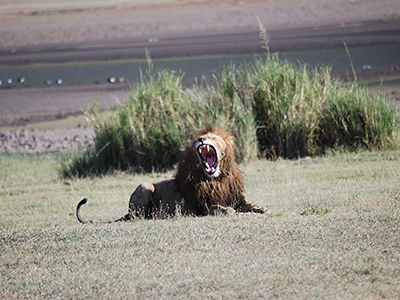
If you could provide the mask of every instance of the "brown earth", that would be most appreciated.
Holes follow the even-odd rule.
[[[43,11],[42,2],[45,9],[50,1],[34,1],[38,7],[38,11],[15,12],[1,15],[2,21],[0,28],[0,47],[4,49],[23,47],[56,45],[70,43],[111,40],[120,40],[141,37],[158,37],[162,36],[210,34],[215,33],[249,32],[258,31],[257,16],[269,31],[333,25],[339,26],[349,23],[357,23],[400,18],[400,2],[396,0],[276,0],[261,1],[249,0],[236,1],[232,0],[208,1],[185,1],[180,4],[170,0],[170,4],[159,5],[160,0],[147,1],[148,5],[134,6],[120,6],[116,8],[108,8],[92,10],[74,11]],[[94,0],[92,4],[94,8],[99,0]]]
[[[65,153],[74,150],[81,150],[93,142],[94,131],[90,128],[75,128],[71,129],[59,129],[37,130],[17,130],[0,132],[0,153],[11,154],[22,153],[29,154],[52,153]]]

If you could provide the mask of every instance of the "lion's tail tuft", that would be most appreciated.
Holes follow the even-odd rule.
[[[79,222],[83,224],[89,223],[93,223],[91,221],[87,222],[88,221],[83,221],[80,215],[80,210],[81,206],[87,203],[87,198],[85,198],[81,200],[78,204],[76,210],[76,216]]]

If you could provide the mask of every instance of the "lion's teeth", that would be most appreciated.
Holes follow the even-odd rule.
[[[207,146],[207,152],[211,151],[210,150],[210,146],[208,144]]]
[[[203,148],[199,147],[199,153],[202,153],[202,149]]]

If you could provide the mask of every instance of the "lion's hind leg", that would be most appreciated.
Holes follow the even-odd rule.
[[[130,214],[134,214],[139,217],[143,216],[146,218],[150,218],[153,210],[152,198],[155,188],[152,183],[145,182],[138,186],[132,194],[130,198],[129,205],[129,210]]]

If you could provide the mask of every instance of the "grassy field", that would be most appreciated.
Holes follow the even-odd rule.
[[[58,176],[59,160],[58,156],[0,156],[0,298],[5,299],[67,299],[206,299],[268,299],[272,298],[295,299],[400,299],[400,151],[339,154],[321,158],[306,158],[299,160],[257,161],[241,166],[245,174],[246,196],[249,201],[268,206],[272,213],[268,215],[253,214],[195,218],[178,216],[172,219],[84,225],[78,223],[74,215],[75,204],[83,197],[89,197],[89,202],[82,210],[82,217],[96,221],[110,220],[126,214],[129,195],[140,181],[156,181],[169,177],[174,173],[155,173],[148,175],[117,174],[112,176],[61,181]]]

